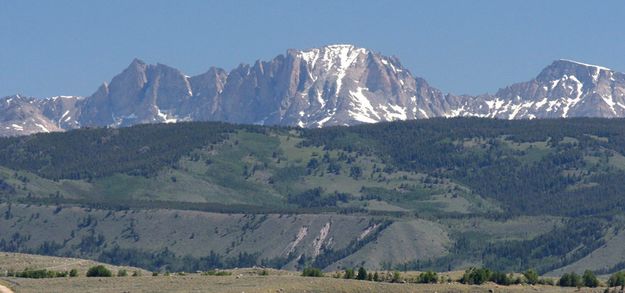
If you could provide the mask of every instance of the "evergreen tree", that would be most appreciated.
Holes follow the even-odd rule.
[[[360,267],[357,274],[356,278],[359,280],[366,280],[367,276],[367,272],[365,268],[364,267]]]
[[[599,282],[597,278],[593,272],[589,270],[586,270],[583,274],[582,278],[584,286],[593,288],[599,286]]]

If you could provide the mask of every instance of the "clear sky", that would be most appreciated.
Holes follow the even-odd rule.
[[[147,0],[65,1],[0,0],[0,96],[18,93],[31,96],[76,95],[91,95],[103,81],[107,81],[120,72],[136,57],[151,63],[159,62],[178,68],[189,75],[200,74],[213,65],[229,70],[241,63],[252,63],[257,59],[268,60],[290,48],[308,48],[337,43],[350,43],[389,55],[396,55],[413,74],[424,78],[444,92],[476,94],[494,91],[511,83],[529,80],[554,60],[562,58],[602,65],[620,71],[625,71],[625,0],[582,1],[540,0],[442,1],[399,1],[281,0],[265,1],[259,0],[183,1]]]

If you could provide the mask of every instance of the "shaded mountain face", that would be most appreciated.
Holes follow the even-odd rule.
[[[524,119],[586,116],[591,117],[625,117],[625,75],[603,67],[565,60],[558,60],[546,68],[533,80],[509,86],[492,95],[464,96],[445,94],[429,85],[424,79],[413,76],[397,59],[350,45],[332,45],[308,50],[291,50],[268,61],[258,61],[252,65],[241,65],[229,72],[213,67],[205,73],[190,78],[177,69],[161,64],[151,65],[136,59],[123,71],[87,98],[71,97],[38,99],[15,96],[0,99],[0,135],[19,135],[45,131],[60,131],[81,127],[102,126],[121,127],[144,123],[168,123],[182,121],[222,121],[236,123],[297,126],[309,128],[437,117],[473,116],[508,119]]]
[[[80,122],[82,126],[128,126],[136,124],[164,122],[175,122],[182,119],[178,118],[181,113],[187,114],[194,107],[190,105],[193,95],[189,77],[184,75],[178,70],[161,64],[153,65],[148,65],[136,59],[122,73],[113,78],[110,84],[104,84],[80,106],[82,110],[82,114]]]

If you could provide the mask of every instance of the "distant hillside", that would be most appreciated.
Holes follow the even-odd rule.
[[[623,232],[625,199],[621,186],[625,179],[625,128],[623,119],[568,119],[512,121],[471,118],[456,118],[398,122],[318,129],[247,126],[208,122],[145,125],[115,129],[92,129],[0,139],[0,212],[4,219],[0,224],[0,250],[75,256],[154,269],[195,271],[199,269],[261,265],[295,270],[312,265],[330,270],[345,266],[363,265],[370,268],[447,270],[482,264],[498,270],[521,271],[532,267],[544,273],[565,267],[577,270],[592,269],[605,274],[625,267],[625,254],[616,246]]]

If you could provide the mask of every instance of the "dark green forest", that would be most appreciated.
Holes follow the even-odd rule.
[[[448,119],[439,118],[434,119],[309,130],[305,130],[306,144],[322,146],[329,149],[340,149],[350,152],[373,152],[386,158],[400,170],[425,172],[453,179],[467,185],[475,192],[494,199],[504,204],[508,212],[516,214],[546,214],[576,216],[602,213],[625,208],[625,198],[620,184],[625,181],[625,172],[621,166],[593,164],[584,158],[591,155],[608,161],[612,156],[625,154],[625,119],[594,119],[590,118],[514,121],[471,118]],[[517,150],[510,148],[508,143],[502,143],[502,138],[512,143],[546,142],[549,151],[537,160],[529,158],[529,153],[539,150]],[[468,140],[481,140],[480,146],[467,147],[459,143]],[[569,188],[575,184],[592,182],[597,184],[587,188]]]

